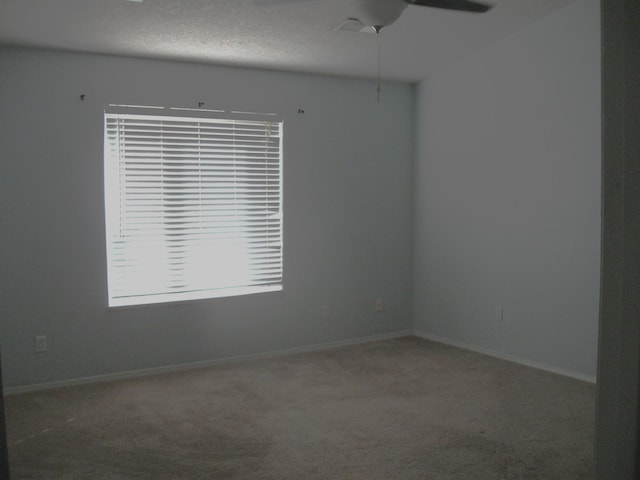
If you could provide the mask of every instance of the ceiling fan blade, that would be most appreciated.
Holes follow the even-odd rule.
[[[492,6],[469,0],[405,0],[407,4],[422,6],[445,9],[462,11],[479,13],[483,13],[489,10]]]

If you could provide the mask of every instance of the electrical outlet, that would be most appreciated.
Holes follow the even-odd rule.
[[[36,336],[35,341],[36,352],[38,353],[42,353],[47,351],[47,339],[45,335],[38,335],[40,336]]]
[[[384,299],[380,298],[377,298],[375,301],[375,311],[378,312],[383,312],[384,310]]]
[[[330,309],[331,308],[327,305],[323,305],[321,309],[321,315],[323,320],[327,320],[329,319],[331,314]]]
[[[496,308],[496,320],[499,322],[503,322],[504,320],[504,312],[503,307],[499,306],[497,307]]]

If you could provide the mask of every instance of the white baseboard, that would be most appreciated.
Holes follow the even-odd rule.
[[[397,332],[354,338],[319,344],[315,344],[259,353],[227,357],[219,359],[196,362],[115,373],[21,386],[4,388],[4,395],[8,396],[72,386],[121,380],[209,367],[219,365],[271,358],[295,354],[326,350],[339,347],[361,344],[413,335],[420,338],[456,347],[527,366],[591,383],[596,383],[596,377],[559,368],[508,354],[420,331],[403,330]]]
[[[538,362],[533,361],[520,357],[486,348],[470,344],[445,337],[443,337],[424,332],[414,330],[413,335],[420,338],[452,346],[508,361],[530,367],[587,382],[596,384],[596,377],[564,369]]]
[[[3,392],[5,396],[21,394],[72,386],[136,378],[153,375],[176,372],[227,364],[243,362],[254,360],[272,358],[289,355],[319,351],[340,347],[367,343],[413,335],[411,330],[400,331],[370,336],[354,338],[319,344],[308,345],[279,350],[223,358],[219,359],[196,362],[137,370],[85,377],[59,381],[4,388]]]

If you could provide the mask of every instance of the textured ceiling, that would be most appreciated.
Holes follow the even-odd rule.
[[[147,0],[141,3],[124,0],[0,0],[0,44],[39,47],[143,57],[185,60],[209,63],[372,78],[377,75],[377,47],[375,34],[333,31],[346,17],[358,17],[358,9],[353,0]],[[485,0],[495,7],[485,14],[470,14],[409,5],[397,22],[381,32],[381,74],[384,79],[411,82],[419,81],[447,65],[482,48],[516,30],[569,3],[572,0]]]

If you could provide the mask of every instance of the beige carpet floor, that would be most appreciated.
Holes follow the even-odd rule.
[[[594,385],[412,337],[123,381],[80,386],[6,397],[6,407],[10,462],[13,479],[274,479],[412,480],[417,479],[550,479],[567,480],[591,478],[595,398]]]

